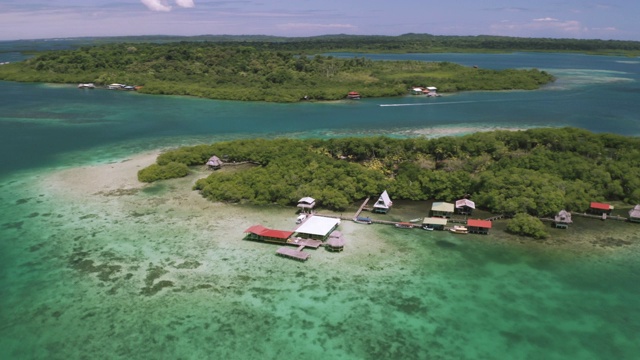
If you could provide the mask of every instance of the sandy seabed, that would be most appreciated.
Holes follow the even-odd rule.
[[[614,253],[594,247],[601,253],[564,251],[560,241],[560,251],[549,251],[545,244],[520,244],[516,238],[450,234],[344,222],[339,226],[347,241],[344,253],[336,253],[310,249],[311,257],[306,264],[274,256],[278,246],[242,240],[244,230],[255,224],[280,229],[294,229],[296,216],[294,208],[241,206],[210,202],[191,189],[194,182],[209,173],[202,168],[185,178],[144,185],[136,180],[136,171],[154,162],[158,152],[150,152],[112,163],[47,172],[3,184],[1,235],[9,240],[0,257],[4,265],[2,275],[0,347],[10,358],[128,358],[147,359],[170,358],[298,358],[387,359],[410,358],[476,359],[540,357],[598,359],[607,354],[621,359],[640,350],[636,340],[640,313],[632,304],[637,299],[638,247],[623,247]],[[388,217],[398,221],[413,218],[421,210],[399,200]]]

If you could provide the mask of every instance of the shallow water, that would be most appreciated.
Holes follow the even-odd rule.
[[[103,168],[118,168],[132,154],[164,147],[245,137],[326,137],[375,134],[395,136],[436,136],[467,133],[485,129],[572,125],[593,130],[638,135],[640,127],[637,123],[637,64],[621,58],[522,54],[468,58],[471,63],[505,61],[510,66],[517,57],[522,65],[546,60],[560,80],[543,90],[532,92],[470,93],[434,99],[408,97],[325,104],[252,104],[102,91],[80,91],[68,86],[1,83],[0,148],[3,152],[0,181],[0,343],[3,358],[143,358],[297,358],[386,359],[409,358],[458,359],[635,359],[639,353],[640,311],[638,305],[640,270],[638,242],[616,248],[548,246],[490,236],[467,236],[344,222],[340,227],[348,243],[343,254],[310,249],[311,259],[303,264],[274,256],[277,246],[243,241],[243,230],[257,223],[273,228],[292,229],[295,218],[294,208],[230,206],[207,202],[189,189],[196,176],[140,188],[98,188],[85,191],[82,182],[106,174],[91,167],[60,180],[60,169],[98,164]],[[407,220],[419,216],[421,209],[399,201],[388,217]]]

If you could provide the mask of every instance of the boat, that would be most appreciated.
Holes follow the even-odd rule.
[[[96,86],[92,83],[80,83],[79,85],[78,83],[78,88],[83,89],[94,89],[95,87]]]
[[[419,222],[423,220],[422,218],[415,218],[417,219],[412,219],[408,221],[411,223],[415,223]]]
[[[415,225],[411,223],[405,222],[400,222],[395,224],[395,226],[399,228],[403,228],[412,229]]]
[[[452,232],[458,234],[466,234],[468,233],[468,229],[464,226],[455,225],[454,227],[449,229]]]
[[[354,222],[358,223],[365,224],[369,225],[373,223],[372,222],[371,218],[367,217],[356,217],[354,220]]]
[[[427,225],[426,225],[422,227],[423,229],[429,231],[433,231],[434,229],[434,228]]]

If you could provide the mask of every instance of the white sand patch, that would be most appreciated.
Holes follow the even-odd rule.
[[[160,151],[156,151],[140,154],[117,162],[99,165],[86,166],[62,170],[54,173],[46,177],[42,185],[47,189],[68,194],[74,194],[80,197],[101,192],[107,192],[121,190],[139,189],[147,184],[138,181],[137,176],[137,172],[141,169],[154,163]]]

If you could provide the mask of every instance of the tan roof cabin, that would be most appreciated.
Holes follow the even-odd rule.
[[[432,216],[437,217],[444,217],[448,218],[449,217],[453,214],[454,210],[454,205],[453,203],[441,202],[434,202],[432,205],[431,212],[432,210]]]

